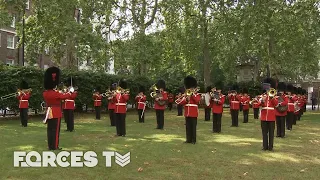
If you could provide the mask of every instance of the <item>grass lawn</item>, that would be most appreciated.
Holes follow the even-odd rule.
[[[69,179],[92,180],[97,179],[151,179],[155,180],[174,179],[188,179],[192,180],[205,179],[260,179],[302,179],[306,180],[315,179],[320,179],[320,112],[308,112],[293,127],[293,131],[287,133],[284,139],[275,138],[274,152],[266,152],[261,150],[262,142],[260,121],[252,119],[254,115],[250,114],[248,124],[242,124],[243,115],[239,114],[239,128],[231,127],[231,119],[227,109],[223,115],[221,134],[212,134],[212,122],[204,122],[204,111],[201,110],[198,120],[197,135],[197,144],[184,144],[185,134],[184,117],[176,117],[176,111],[165,111],[165,130],[156,130],[155,112],[150,110],[146,113],[145,124],[137,123],[138,116],[136,112],[127,113],[127,137],[115,137],[115,127],[110,127],[110,122],[107,115],[103,113],[101,122],[94,120],[95,114],[75,114],[75,133],[65,132],[66,126],[64,119],[61,126],[60,147],[67,151],[79,150],[84,151],[95,151],[98,155],[98,165],[93,168],[63,168],[59,167],[39,168],[13,168],[13,152],[19,150],[43,152],[47,151],[46,134],[46,126],[41,121],[40,117],[29,118],[29,126],[25,128],[21,127],[19,119],[5,120],[0,120],[0,179],[12,179],[17,180],[28,179],[33,180],[44,179],[48,180]],[[105,167],[105,159],[101,152],[109,150],[124,154],[131,151],[131,163],[124,167],[117,165],[112,157],[112,167]],[[141,166],[142,172],[137,171]]]

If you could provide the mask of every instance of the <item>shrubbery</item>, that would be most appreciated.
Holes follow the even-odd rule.
[[[147,77],[145,77],[134,75],[128,77],[124,77],[117,75],[111,75],[103,73],[84,71],[80,71],[72,72],[74,71],[62,70],[62,82],[69,77],[73,77],[75,84],[73,85],[78,87],[78,96],[76,100],[77,110],[81,110],[84,105],[87,105],[89,108],[93,106],[92,94],[94,89],[98,86],[101,86],[102,90],[107,90],[111,82],[118,82],[121,78],[125,78],[127,80],[131,95],[129,103],[134,105],[134,98],[138,92],[140,85],[144,85],[147,91],[157,80],[153,80]],[[16,67],[0,66],[0,96],[3,96],[12,93],[16,92],[20,84],[21,79],[25,79],[28,83],[32,91],[32,95],[29,104],[31,108],[36,109],[40,109],[43,101],[42,93],[44,89],[43,88],[43,79],[44,71],[38,68],[32,67]],[[11,98],[6,100],[0,101],[0,109],[7,107],[14,110],[18,110],[18,100],[15,98]],[[171,89],[174,92],[177,88],[182,86],[182,81],[173,79],[169,80],[166,80],[167,87]],[[249,83],[245,84],[239,84],[240,87],[247,87],[252,95],[255,95],[254,90],[253,83]],[[103,101],[103,106],[107,107],[107,102],[105,97]],[[148,101],[151,102],[151,100],[148,91],[147,93]],[[199,83],[201,87],[202,93],[205,88]],[[223,93],[227,93],[227,86]]]

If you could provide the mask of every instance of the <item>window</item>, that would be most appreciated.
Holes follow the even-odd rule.
[[[6,62],[7,65],[14,65],[14,60],[12,59],[7,59]]]
[[[15,45],[14,47],[14,35],[7,34],[7,48],[12,49],[14,49]]]
[[[30,0],[27,0],[26,5],[26,9],[29,10],[30,6]]]
[[[50,67],[48,65],[44,65],[44,70],[48,69]]]
[[[15,28],[16,18],[14,15],[12,18],[12,22],[11,27],[14,28]]]

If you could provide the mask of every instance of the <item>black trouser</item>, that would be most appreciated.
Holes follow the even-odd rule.
[[[156,110],[157,125],[157,129],[163,129],[164,127],[164,110]]]
[[[277,132],[277,137],[283,137],[281,138],[285,137],[285,122],[286,116],[276,116]]]
[[[293,113],[295,114],[293,114],[293,119],[292,124],[295,125],[296,125],[296,121],[297,121],[298,114]]]
[[[221,123],[222,113],[218,114],[217,113],[213,113],[213,132],[216,132],[220,133],[221,131]]]
[[[304,107],[303,112],[306,112],[307,108],[307,104],[304,104]]]
[[[23,127],[27,127],[28,121],[28,108],[20,108],[20,114],[21,124]]]
[[[178,115],[178,116],[182,116],[183,114],[183,106],[181,105],[177,105]]]
[[[140,123],[144,123],[144,112],[142,115],[143,109],[138,109],[139,121]]]
[[[168,103],[168,107],[171,112],[173,104],[173,103]]]
[[[254,119],[259,119],[259,108],[253,108],[254,112]]]
[[[64,117],[67,123],[67,130],[70,131],[70,132],[74,130],[74,111],[70,109],[64,109]]]
[[[244,120],[243,118],[243,123],[248,123],[248,120],[249,110],[243,110],[243,114]]]
[[[115,122],[116,126],[116,131],[118,136],[125,136],[126,134],[126,124],[125,122],[126,114],[122,113],[123,114],[118,113],[114,113]]]
[[[238,120],[239,110],[231,109],[232,124],[232,126],[234,126],[238,127]]]
[[[316,104],[314,103],[312,103],[312,110],[315,110],[316,108]]]
[[[185,118],[186,124],[186,142],[189,143],[196,143],[196,134],[197,118],[195,117],[187,117]]]
[[[300,121],[301,117],[303,114],[303,109],[300,109],[299,112],[299,114],[297,114],[297,120]]]
[[[56,118],[52,119],[48,119],[47,122],[47,134],[48,146],[49,150],[54,150],[59,148],[59,139],[60,131],[61,119],[59,118]]]
[[[111,126],[115,126],[116,125],[115,122],[114,113],[114,109],[109,109],[109,114],[110,122]]]
[[[273,121],[261,121],[262,134],[263,138],[263,149],[266,150],[272,150],[273,148],[274,136],[275,122]]]
[[[99,106],[95,106],[96,120],[100,120],[101,116],[101,107]]]
[[[286,121],[286,126],[287,130],[292,130],[293,119],[294,115],[293,112],[287,112]]]
[[[211,108],[205,108],[205,121],[210,121],[211,112]]]

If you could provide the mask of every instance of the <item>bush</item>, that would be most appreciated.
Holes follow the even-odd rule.
[[[92,97],[93,91],[97,86],[101,86],[102,91],[107,90],[110,84],[114,82],[118,82],[121,78],[125,78],[127,80],[130,91],[130,99],[128,103],[135,104],[134,98],[137,94],[139,90],[139,86],[143,85],[148,90],[156,81],[146,77],[133,75],[128,77],[125,77],[117,75],[111,75],[102,73],[85,71],[78,71],[62,70],[61,82],[65,81],[69,77],[73,77],[75,84],[73,85],[78,87],[78,97],[76,98],[76,102],[77,110],[81,111],[83,106],[85,105],[89,108],[93,108],[93,102]],[[28,83],[32,91],[32,95],[29,104],[30,108],[37,110],[41,109],[41,103],[43,102],[43,98],[42,93],[44,89],[43,85],[43,81],[44,71],[38,68],[34,67],[14,67],[0,66],[0,80],[1,78],[0,87],[0,96],[3,96],[12,93],[16,92],[19,87],[21,79],[25,79]],[[0,101],[0,109],[7,107],[13,110],[18,110],[18,100],[15,98],[11,98],[6,100]],[[180,87],[180,84],[176,85],[173,84],[169,82],[165,82],[172,87]],[[107,102],[105,97],[102,102],[103,103],[103,107],[107,107]],[[147,96],[149,102],[152,100],[147,90]]]

